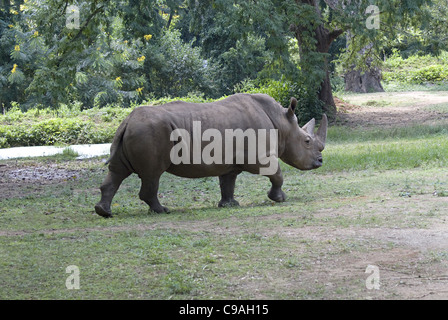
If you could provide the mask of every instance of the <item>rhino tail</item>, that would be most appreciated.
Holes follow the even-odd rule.
[[[122,146],[123,137],[128,123],[127,119],[121,123],[116,132],[110,149],[110,156],[108,160],[107,160],[105,164],[108,164],[115,157],[117,150],[119,150]]]

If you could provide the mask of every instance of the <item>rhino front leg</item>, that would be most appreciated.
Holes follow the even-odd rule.
[[[234,195],[235,183],[238,173],[228,173],[230,174],[226,174],[219,176],[219,177],[221,192],[221,199],[218,205],[218,207],[224,207],[239,206],[239,203],[234,199]]]
[[[268,193],[268,197],[272,200],[278,202],[282,202],[286,200],[286,195],[281,189],[283,182],[283,177],[279,166],[277,171],[275,175],[268,176],[270,180],[272,185],[271,188]]]
[[[110,207],[112,200],[123,180],[129,176],[131,173],[125,170],[121,173],[117,173],[109,170],[109,171],[100,188],[101,192],[101,199],[95,206],[95,210],[98,215],[108,218],[113,216],[112,215]]]
[[[149,177],[141,178],[142,183],[139,195],[140,199],[147,203],[152,211],[158,213],[169,212],[169,209],[161,205],[158,199],[158,194],[159,182],[160,176],[158,177]]]

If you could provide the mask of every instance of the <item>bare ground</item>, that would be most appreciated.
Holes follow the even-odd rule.
[[[33,163],[25,163],[12,160],[4,161],[4,162],[0,167],[0,200],[10,198],[19,198],[26,197],[30,192],[35,193],[39,193],[44,190],[45,185],[57,183],[64,183],[82,176],[85,172],[85,170],[76,170],[65,168],[65,166],[60,164],[48,164],[44,166]]]
[[[336,98],[335,101],[339,110],[337,121],[338,124],[354,127],[370,127],[377,126],[382,127],[405,126],[413,124],[444,123],[448,120],[448,113],[429,109],[426,107],[433,105],[448,103],[448,93],[430,92],[400,92],[398,93],[376,93],[359,96],[348,97],[344,100]],[[389,101],[393,101],[393,106],[389,105]]]

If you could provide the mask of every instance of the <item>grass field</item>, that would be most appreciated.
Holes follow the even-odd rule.
[[[344,120],[357,126],[335,125],[329,129],[327,146],[323,153],[325,166],[315,171],[300,172],[282,163],[287,201],[280,204],[268,200],[269,179],[244,173],[238,177],[235,194],[241,206],[237,208],[217,208],[220,194],[218,178],[184,179],[167,174],[161,178],[160,201],[172,210],[170,214],[152,214],[138,197],[139,179],[134,175],[125,180],[113,202],[114,219],[104,219],[94,214],[93,206],[99,199],[99,186],[106,172],[103,158],[76,161],[70,153],[58,157],[3,161],[0,173],[0,299],[405,299],[448,298],[448,230],[446,216],[448,209],[448,124],[446,104],[442,103],[419,107],[417,114],[430,114],[433,118],[407,123],[390,120],[387,125],[356,122],[369,110],[393,113],[399,102],[386,96],[381,106],[368,105],[375,97],[349,95],[346,100],[363,99],[358,109],[347,111]],[[66,272],[69,265],[79,268],[79,289],[69,290],[65,285],[71,274]],[[370,265],[378,266],[380,289],[368,289],[369,274],[365,269]]]

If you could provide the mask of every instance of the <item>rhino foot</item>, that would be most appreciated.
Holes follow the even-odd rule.
[[[218,207],[232,207],[239,206],[239,205],[238,201],[234,200],[235,199],[232,199],[228,200],[221,200],[218,205]]]
[[[154,206],[150,207],[150,211],[152,211],[156,213],[169,213],[170,211],[169,209],[161,205],[157,205],[159,206]]]
[[[286,199],[286,194],[280,189],[274,189],[270,188],[272,189],[268,192],[268,197],[272,200],[276,202],[284,202]]]
[[[99,215],[105,218],[110,218],[112,217],[112,213],[111,213],[110,209],[105,209],[102,204],[99,203],[95,205],[95,212]]]

